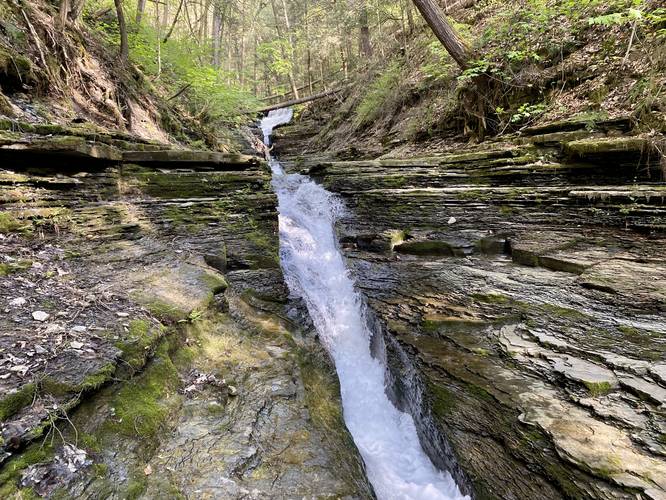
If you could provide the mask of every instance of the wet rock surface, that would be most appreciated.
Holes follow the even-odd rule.
[[[157,498],[176,497],[245,498],[329,496],[371,497],[362,464],[343,423],[335,373],[313,335],[303,307],[290,301],[279,266],[276,201],[265,164],[254,157],[164,153],[140,166],[108,157],[101,163],[91,154],[31,147],[34,142],[26,139],[27,147],[5,155],[0,176],[0,404],[0,497],[32,494],[62,498]],[[155,150],[160,145],[114,142],[110,147],[126,151]],[[57,169],[40,160],[57,156]]]
[[[297,157],[307,146],[306,137],[290,137],[288,127],[279,132],[287,138],[281,162],[290,170],[306,173],[343,198],[348,210],[338,223],[341,244],[357,282],[389,351],[388,385],[395,401],[415,416],[425,448],[438,465],[450,468],[460,483],[469,486],[477,498],[665,498],[666,461],[663,364],[666,357],[666,322],[664,318],[666,281],[665,190],[657,160],[646,153],[646,143],[612,122],[587,132],[574,124],[563,128],[527,130],[512,143],[489,143],[464,151],[451,151],[425,157],[380,158],[355,162]]]

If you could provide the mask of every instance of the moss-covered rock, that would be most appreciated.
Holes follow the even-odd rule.
[[[37,80],[30,59],[6,47],[0,45],[0,86],[4,92],[9,93],[20,91],[26,86],[30,86],[35,84]]]
[[[29,383],[22,386],[15,392],[3,395],[2,399],[0,399],[0,422],[5,420],[12,416],[24,407],[30,404],[34,398],[36,390],[36,385],[33,383]]]

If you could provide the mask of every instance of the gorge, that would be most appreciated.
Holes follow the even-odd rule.
[[[341,2],[337,0],[0,0],[0,499],[279,499],[666,500],[666,11],[661,0],[374,0]]]
[[[271,157],[270,162],[273,175],[273,186],[279,199],[281,260],[286,279],[292,291],[304,299],[321,339],[334,361],[339,379],[345,421],[364,460],[371,483],[378,498],[464,499],[449,474],[437,471],[421,448],[414,423],[410,415],[397,410],[389,400],[385,391],[384,372],[386,368],[380,360],[385,358],[385,353],[370,351],[372,336],[361,299],[347,273],[334,231],[334,223],[344,209],[331,194],[299,174],[285,174],[277,160]],[[267,144],[273,127],[291,121],[291,111],[271,111],[261,124]]]

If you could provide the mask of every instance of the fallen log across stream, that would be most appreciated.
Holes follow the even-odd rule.
[[[292,106],[305,103],[319,99],[330,96],[347,88],[346,86],[333,89],[329,90],[316,94],[310,96],[292,100],[286,101],[262,108],[256,111],[262,113],[266,113],[278,109]]]

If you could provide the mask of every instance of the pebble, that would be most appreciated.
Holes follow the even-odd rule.
[[[83,333],[87,331],[87,329],[85,326],[81,325],[76,325],[71,328],[71,331],[77,333]]]
[[[70,341],[70,347],[72,347],[74,349],[80,349],[82,348],[84,344],[81,342],[76,341],[72,341],[71,343]]]
[[[450,217],[448,220],[448,225],[453,224],[457,222],[457,219],[454,217]]]
[[[27,300],[21,296],[10,301],[8,305],[17,307],[25,305],[27,302]]]
[[[42,322],[47,320],[50,316],[49,314],[43,311],[35,311],[31,314],[34,320]]]
[[[116,312],[116,315],[119,317],[128,317],[129,315],[128,313],[124,312]]]

